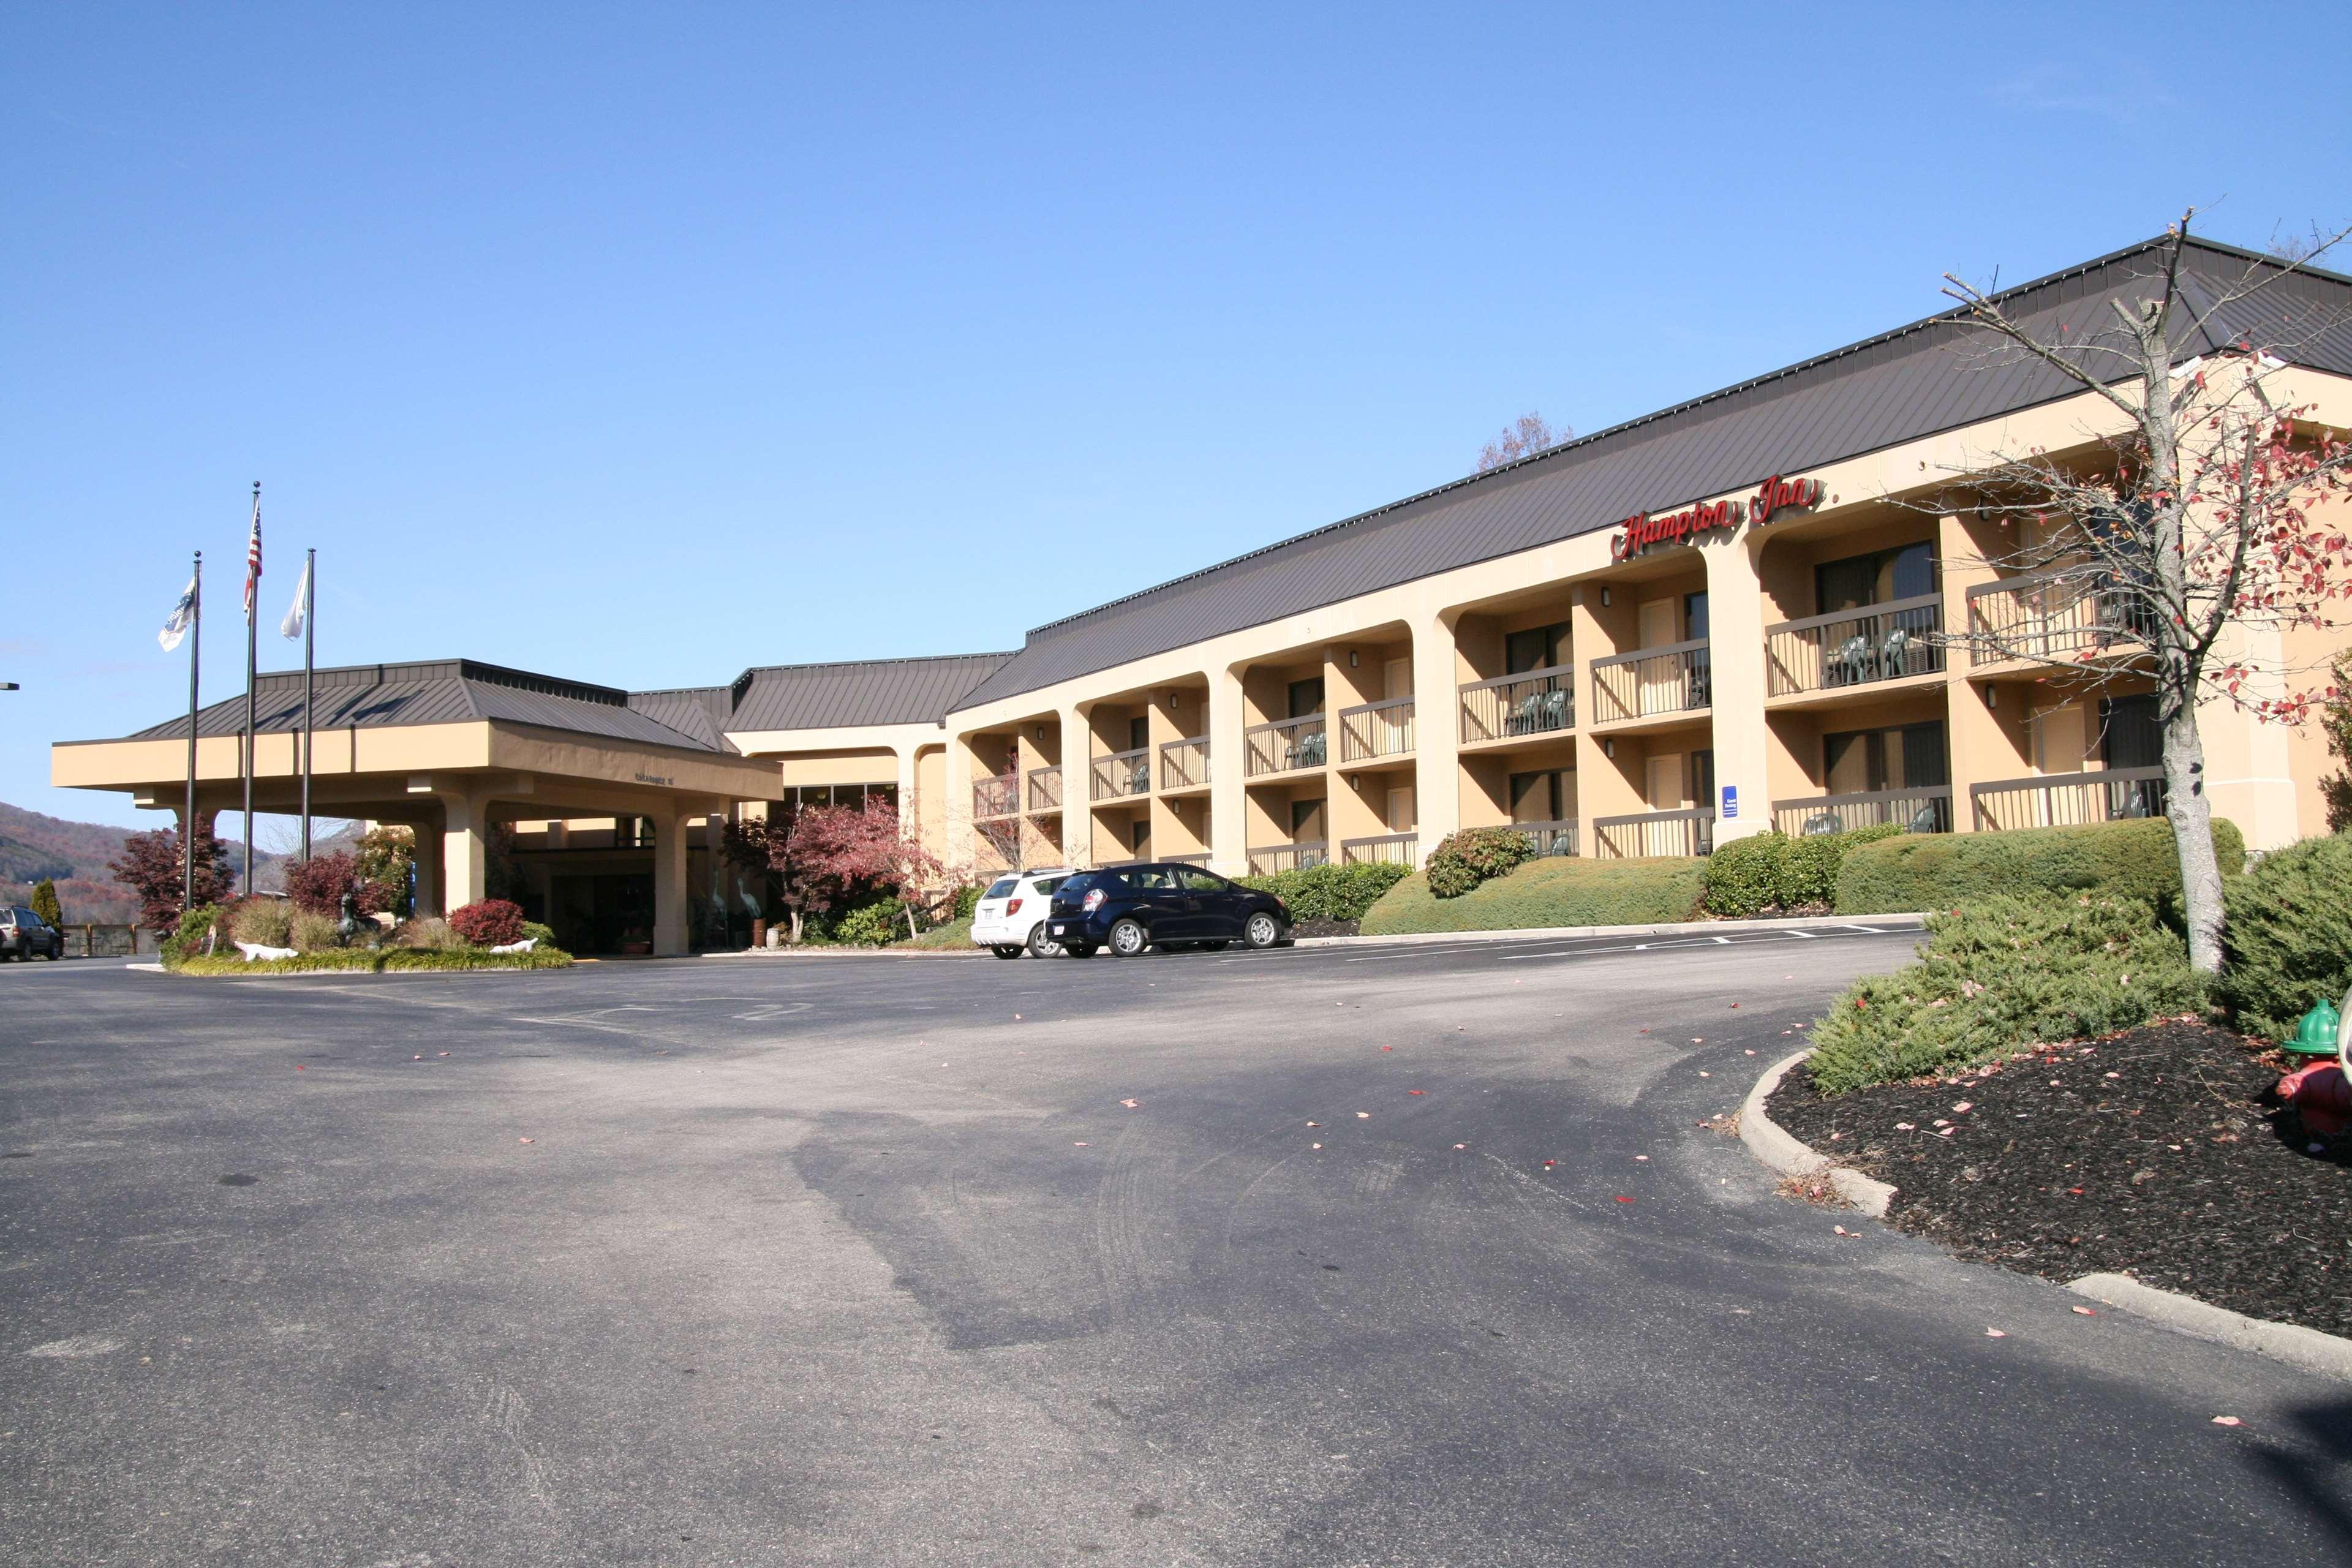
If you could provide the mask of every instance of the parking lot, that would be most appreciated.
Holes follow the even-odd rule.
[[[1845,979],[1902,963],[1910,937],[1825,923],[1800,935],[1367,945],[1073,962],[789,957],[601,964],[557,973],[190,982],[94,962],[0,969],[0,1559],[38,1564],[939,1563],[1553,1564],[1569,1562],[2102,1563],[2352,1561],[2352,1398],[2271,1363],[2175,1335],[2027,1279],[1959,1264],[1874,1224],[1781,1199],[1737,1142],[1711,1127]]]

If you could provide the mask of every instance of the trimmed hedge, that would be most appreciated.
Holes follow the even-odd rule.
[[[1268,892],[1282,900],[1295,921],[1360,921],[1382,897],[1411,874],[1406,867],[1395,864],[1373,863],[1370,864],[1328,864],[1303,868],[1243,879],[1243,885]]]
[[[1847,854],[1857,847],[1905,833],[1903,826],[1891,824],[1831,834],[1790,837],[1775,830],[1727,842],[1716,849],[1707,861],[1706,904],[1709,913],[1727,918],[1748,918],[1771,911],[1830,906],[1833,900],[1837,877]]]
[[[337,971],[368,972],[527,970],[561,969],[573,964],[572,955],[556,949],[536,949],[528,953],[497,954],[476,949],[417,949],[388,947],[374,949],[341,949],[302,953],[289,959],[247,962],[236,952],[192,955],[169,965],[175,973],[203,976]]]
[[[2352,838],[2330,836],[2304,840],[2265,856],[2252,870],[2227,884],[2223,997],[2235,1011],[2241,1032],[2272,1040],[2292,1037],[2303,1013],[2321,997],[2338,1002],[2352,981]]]
[[[1861,847],[1846,856],[1836,879],[1834,909],[1843,915],[1950,910],[1985,898],[2030,892],[2065,893],[2091,890],[2142,900],[2168,912],[2179,900],[2180,883],[2171,826],[2163,817],[2095,825],[1968,834],[1907,835]],[[2217,856],[2225,878],[2243,870],[2243,839],[2234,824],[2218,816],[2212,823]]]
[[[1488,879],[1507,874],[1534,857],[1535,846],[1526,834],[1508,826],[1488,826],[1458,830],[1445,837],[1432,851],[1423,870],[1433,897],[1450,899],[1463,897]]]
[[[2189,966],[2181,936],[2158,921],[2148,901],[2096,893],[2077,893],[2068,898],[1995,896],[1929,918],[1918,961],[1893,973],[1864,978],[1839,995],[1812,1033],[1816,1048],[1809,1062],[1814,1083],[1823,1095],[1957,1069],[2029,1045],[2119,1030],[2201,1006],[2207,987]]]
[[[888,945],[903,936],[905,922],[902,905],[895,896],[873,900],[843,911],[834,923],[830,934],[832,942],[845,945],[877,947]]]
[[[1414,875],[1400,882],[1363,917],[1360,929],[1367,935],[1673,922],[1693,919],[1703,893],[1706,862],[1690,858],[1590,860],[1572,858],[1543,858],[1486,882],[1468,894],[1442,901],[1431,894],[1425,876]]]

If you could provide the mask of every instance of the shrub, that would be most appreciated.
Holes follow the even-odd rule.
[[[33,887],[28,905],[45,922],[53,927],[60,927],[64,922],[61,910],[54,881],[45,877]]]
[[[895,897],[886,897],[861,903],[841,913],[833,925],[831,935],[835,942],[845,944],[877,947],[887,945],[901,933],[903,907]]]
[[[436,917],[426,916],[405,921],[396,928],[392,938],[392,945],[400,948],[443,952],[452,952],[469,945],[447,921]]]
[[[502,899],[486,899],[462,906],[449,913],[446,923],[470,944],[486,948],[511,943],[520,937],[524,920],[520,906]]]
[[[1431,894],[1441,899],[1457,898],[1475,890],[1483,881],[1506,874],[1534,857],[1534,846],[1526,835],[1511,827],[1493,826],[1458,830],[1444,838],[1429,856],[1424,872]]]
[[[332,917],[340,917],[342,898],[355,887],[354,858],[348,853],[339,852],[290,864],[285,869],[285,887],[289,899],[298,910]]]
[[[1424,877],[1416,875],[1401,881],[1363,917],[1360,928],[1365,935],[1675,922],[1692,918],[1702,896],[1706,862],[1691,858],[1590,860],[1572,858],[1545,858],[1486,882],[1469,894],[1443,901],[1433,895]]]
[[[1985,897],[2034,891],[2065,893],[2089,890],[2143,900],[2168,912],[2178,904],[2180,884],[2172,832],[2166,819],[2154,818],[2097,825],[1967,834],[1908,835],[1864,847],[1846,855],[1836,881],[1835,910],[1855,914],[1948,910]],[[2243,839],[2233,824],[2217,817],[2212,824],[2216,852],[2224,876],[2236,876],[2243,868]]]
[[[384,826],[369,830],[360,840],[353,868],[361,914],[387,913],[402,917],[410,912],[415,858],[415,830],[404,826]]]
[[[2142,900],[2080,891],[2068,897],[1995,895],[1930,918],[1918,961],[1894,973],[1866,978],[1840,994],[1815,1031],[1811,1069],[1816,1085],[1824,1095],[1965,1067],[2028,1045],[2115,1031],[2200,1006],[2206,987],[2188,964],[2185,942]]]
[[[220,905],[200,905],[183,913],[173,932],[161,943],[159,956],[168,968],[187,958],[202,953],[206,935],[217,926],[222,928],[220,941],[224,944],[229,940],[226,926],[229,912]]]
[[[2228,884],[2222,995],[2237,1015],[2237,1026],[2246,1034],[2276,1040],[2292,1037],[2302,1014],[2322,996],[2337,1002],[2352,981],[2352,838],[2330,836],[2306,839],[2265,856],[2253,869]]]
[[[519,940],[523,938],[533,939],[539,948],[554,948],[558,946],[555,934],[551,927],[541,922],[525,920],[521,925]]]
[[[949,918],[950,921],[969,921],[973,918],[977,905],[985,893],[986,884],[961,886],[955,892],[952,910]]]
[[[1777,909],[1785,911],[1832,905],[1839,869],[1847,855],[1854,847],[1903,834],[1904,826],[1890,824],[1830,834],[1790,837],[1775,830],[1725,843],[1708,858],[1706,900],[1708,912],[1726,918],[1748,918]]]
[[[304,953],[339,949],[344,945],[339,921],[334,917],[310,910],[297,909],[292,912],[289,944]]]
[[[277,948],[292,947],[292,920],[295,912],[289,901],[280,899],[257,897],[244,900],[236,906],[231,924],[234,939],[237,942]]]
[[[1296,921],[1359,921],[1383,895],[1410,874],[1409,868],[1390,862],[1349,865],[1328,864],[1297,868],[1244,879],[1244,885],[1271,893],[1284,903]]]

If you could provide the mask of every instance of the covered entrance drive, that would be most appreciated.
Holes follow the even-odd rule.
[[[602,818],[641,825],[649,843],[626,845],[636,864],[549,870],[546,914],[607,951],[646,950],[667,956],[688,951],[690,841],[715,834],[736,801],[773,798],[779,770],[656,721],[621,690],[460,660],[316,671],[311,804],[316,814],[409,826],[417,837],[417,910],[439,914],[485,897],[496,825]],[[129,791],[141,805],[180,812],[184,799],[189,724],[184,717],[121,740],[59,743],[53,750],[53,780],[58,786]],[[275,814],[300,809],[301,675],[266,675],[258,681],[254,809]],[[198,714],[195,804],[203,825],[242,805],[243,693]]]

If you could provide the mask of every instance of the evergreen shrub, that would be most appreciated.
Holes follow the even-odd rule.
[[[2322,996],[2339,1004],[2352,980],[2352,837],[2328,836],[2306,839],[2264,856],[2252,870],[2227,884],[2222,997],[2235,1010],[2238,1028],[2249,1035],[2277,1041],[2293,1036],[2303,1013]]]

